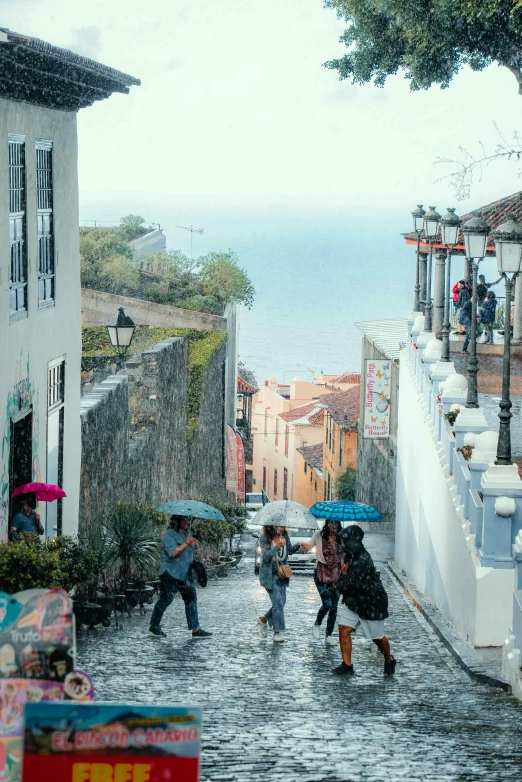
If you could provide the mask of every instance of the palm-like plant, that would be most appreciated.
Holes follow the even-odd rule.
[[[119,580],[124,587],[132,580],[144,580],[156,574],[160,559],[160,530],[149,512],[141,506],[120,502],[114,509],[109,518],[106,525],[106,532],[110,548],[110,561],[119,565]]]

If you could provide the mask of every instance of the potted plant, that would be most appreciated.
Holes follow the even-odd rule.
[[[460,412],[460,407],[454,406],[450,411],[445,414],[444,417],[448,422],[451,426],[453,426]]]
[[[456,449],[458,452],[462,453],[463,458],[468,462],[471,458],[473,451],[474,446],[469,444],[466,444]]]

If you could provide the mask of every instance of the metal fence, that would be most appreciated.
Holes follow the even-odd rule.
[[[492,327],[495,329],[503,329],[505,324],[505,297],[497,297],[496,317]],[[454,307],[452,303],[450,318],[450,324],[452,328],[456,329],[458,325],[459,312]]]

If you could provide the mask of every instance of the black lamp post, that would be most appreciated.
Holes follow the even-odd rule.
[[[471,304],[472,314],[470,345],[470,351],[468,363],[468,386],[466,408],[479,408],[477,383],[478,363],[476,351],[477,305],[477,276],[480,261],[486,256],[487,239],[491,228],[480,215],[470,219],[463,225],[462,230],[464,237],[466,256],[472,263],[472,300]]]
[[[120,357],[125,355],[132,341],[136,325],[132,319],[124,313],[124,307],[119,307],[118,314],[107,323],[106,326],[110,340],[112,345],[117,348]]]
[[[496,465],[512,465],[511,448],[510,421],[512,417],[511,409],[512,405],[510,397],[510,359],[511,337],[511,304],[513,283],[522,270],[522,227],[516,220],[515,215],[508,215],[508,220],[491,233],[495,241],[498,271],[505,278],[505,291],[506,295],[505,312],[502,393],[499,416],[500,422]],[[507,275],[511,273],[511,280]]]
[[[424,226],[424,217],[426,213],[422,205],[418,205],[411,213],[413,220],[414,228],[417,238],[416,269],[416,273],[414,291],[414,297],[413,312],[420,312],[420,278],[419,262],[420,248],[420,236]]]
[[[425,323],[424,332],[432,332],[432,304],[431,291],[432,263],[433,245],[437,237],[440,215],[436,212],[435,207],[430,207],[424,216],[424,233],[429,242],[430,249],[429,256],[428,274],[427,293],[425,309]]]
[[[450,362],[450,324],[451,260],[451,252],[458,241],[458,236],[461,220],[455,213],[455,208],[448,208],[447,214],[442,217],[440,221],[441,233],[441,241],[447,248],[447,260],[445,292],[444,307],[444,318],[442,330],[442,344],[441,361],[446,362]]]

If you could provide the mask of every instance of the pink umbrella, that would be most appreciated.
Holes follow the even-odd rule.
[[[32,482],[15,488],[12,494],[13,498],[15,496],[27,494],[35,494],[37,501],[50,502],[66,497],[67,495],[61,487],[51,484],[47,484],[39,482]]]

